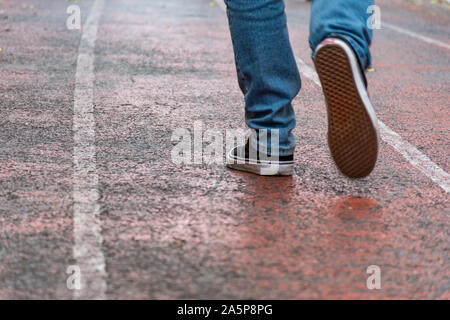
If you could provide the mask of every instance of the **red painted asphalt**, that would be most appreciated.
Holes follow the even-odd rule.
[[[192,128],[194,120],[202,120],[204,128],[224,130],[243,127],[243,100],[237,85],[231,43],[224,12],[209,0],[171,1],[107,0],[100,22],[95,52],[95,89],[96,151],[100,198],[100,214],[106,270],[106,298],[267,298],[282,299],[311,298],[425,298],[450,299],[449,230],[450,201],[447,193],[409,163],[389,145],[383,142],[377,167],[370,177],[355,182],[339,175],[331,160],[326,145],[326,113],[320,88],[303,76],[302,91],[294,101],[298,125],[295,131],[297,140],[295,176],[289,178],[263,177],[227,170],[221,165],[192,165],[178,167],[171,162],[171,135],[175,128]],[[73,203],[72,199],[73,145],[72,123],[74,79],[81,31],[70,31],[65,28],[67,3],[47,0],[31,1],[35,9],[23,8],[18,1],[6,0],[0,5],[0,151],[0,298],[71,298],[74,293],[66,288],[66,266],[78,263],[72,259],[73,237]],[[447,50],[387,29],[375,31],[373,54],[375,71],[368,74],[371,96],[380,119],[444,170],[449,172],[449,114],[450,54]],[[379,2],[383,20],[449,44],[449,11],[384,0]],[[309,3],[287,0],[290,35],[296,55],[310,64],[308,43]],[[382,290],[368,290],[366,267],[377,264],[381,268]],[[84,22],[92,6],[92,1],[79,2]]]

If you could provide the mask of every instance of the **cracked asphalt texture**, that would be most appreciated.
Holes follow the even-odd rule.
[[[449,230],[450,196],[408,162],[388,144],[382,142],[378,164],[371,177],[354,181],[340,175],[330,158],[326,142],[326,112],[320,88],[302,76],[302,90],[294,102],[298,125],[294,131],[298,142],[294,177],[264,177],[228,170],[222,165],[176,165],[171,162],[172,132],[177,128],[193,129],[193,121],[202,120],[204,129],[243,129],[243,99],[237,84],[231,43],[225,13],[210,0],[170,1],[108,0],[100,20],[95,51],[95,89],[96,149],[103,247],[106,263],[107,299],[149,299],[335,299],[450,298]],[[5,0],[0,3],[0,209],[0,299],[72,299],[72,292],[66,288],[66,268],[73,263],[73,202],[72,197],[73,145],[72,125],[74,81],[81,30],[66,30],[68,1],[30,0],[35,8],[23,8],[20,1]],[[380,119],[446,171],[450,172],[449,108],[450,56],[447,50],[386,29],[377,30],[372,48],[375,72],[368,73],[369,91]],[[449,44],[450,10],[417,6],[406,1],[377,1],[382,9],[382,19]],[[291,0],[286,5],[294,53],[311,65],[308,43],[309,3]],[[368,265],[379,265],[382,272],[382,290],[367,290]],[[78,2],[85,22],[93,2],[88,0]]]

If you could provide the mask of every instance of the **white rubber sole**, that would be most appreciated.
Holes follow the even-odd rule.
[[[328,142],[331,154],[339,170],[345,175],[351,178],[361,178],[370,174],[374,168],[377,160],[379,144],[378,122],[367,92],[356,56],[352,49],[344,40],[330,38],[325,40],[317,47],[314,60],[315,66],[320,79],[327,107],[328,119]]]
[[[246,159],[239,157],[233,156],[233,149],[227,154],[226,163],[227,167],[236,170],[248,172],[264,176],[292,176],[294,171],[294,162],[263,161],[263,160],[256,162],[246,162]]]

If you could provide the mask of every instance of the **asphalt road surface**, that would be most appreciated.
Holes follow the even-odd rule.
[[[0,299],[119,299],[243,299],[331,299],[450,298],[449,232],[450,228],[450,137],[449,132],[450,112],[450,10],[443,6],[419,6],[403,0],[376,2],[381,8],[382,28],[375,31],[373,49],[374,71],[368,73],[369,90],[381,124],[382,141],[378,165],[370,177],[354,181],[340,175],[330,158],[326,141],[326,113],[323,97],[313,70],[308,46],[309,2],[286,1],[291,40],[302,74],[302,90],[294,102],[298,125],[294,132],[297,139],[295,175],[291,177],[262,177],[225,169],[221,164],[194,164],[178,166],[172,160],[172,134],[176,128],[193,130],[194,121],[201,121],[204,130],[215,129],[225,134],[228,130],[244,128],[243,98],[237,86],[231,42],[223,4],[208,0],[102,0],[70,1],[30,0],[26,1],[0,0]],[[66,8],[77,4],[81,13],[81,29],[68,29]],[[379,266],[382,289],[367,289],[368,266]],[[83,288],[77,290],[78,278]]]

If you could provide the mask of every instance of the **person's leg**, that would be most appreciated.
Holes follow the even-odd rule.
[[[287,26],[284,3],[282,0],[226,0],[228,18],[234,50],[240,88],[245,95],[245,121],[250,129],[266,129],[270,138],[270,130],[279,129],[279,156],[292,155],[295,147],[295,139],[292,132],[296,122],[293,108],[291,102],[300,90],[300,77],[289,40]],[[270,151],[270,139],[267,140],[267,146],[261,140],[258,147],[257,139],[253,134],[250,138],[250,143],[254,148],[261,147]]]
[[[369,48],[372,36],[372,32],[367,23],[369,16],[367,9],[374,2],[367,0],[313,0],[312,6],[310,44],[313,50],[313,60],[322,85],[327,107],[328,123],[328,142],[332,157],[340,171],[349,177],[356,178],[364,177],[371,173],[376,163],[378,152],[379,138],[376,115],[367,92],[364,70],[370,65],[371,61]]]
[[[374,0],[312,0],[311,9],[310,30],[309,43],[312,49],[313,55],[318,45],[327,37],[336,37],[345,39],[350,44],[357,55],[363,69],[365,69],[371,65],[371,57],[369,48],[372,40],[372,32],[367,23],[370,16],[367,9],[374,4]]]

